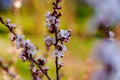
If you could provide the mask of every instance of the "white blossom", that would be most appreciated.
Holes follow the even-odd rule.
[[[26,41],[27,53],[30,54],[34,55],[35,53],[36,55],[37,51],[35,47],[30,41],[29,39],[27,40]]]
[[[57,49],[54,50],[53,53],[55,56],[60,57],[64,57],[64,54],[66,50],[66,46],[62,44],[58,43],[60,44],[57,44]]]
[[[60,20],[57,18],[55,18],[57,17],[50,14],[52,13],[48,12],[47,11],[46,18],[46,24],[49,29],[51,28],[49,28],[52,24],[56,26],[54,27],[59,27],[60,23]]]
[[[49,36],[48,35],[45,39],[45,42],[47,47],[51,46],[52,42],[52,38]]]
[[[24,41],[25,36],[23,35],[17,35],[16,44],[17,49],[22,48],[26,47],[25,46],[25,39]]]
[[[53,44],[55,44],[55,38],[50,37],[52,36],[47,36],[45,39],[46,46],[49,47]]]
[[[51,15],[47,17],[46,18],[46,23],[47,27],[49,27],[53,24],[55,24],[56,17]]]
[[[62,30],[64,29],[60,30],[60,33],[61,37],[67,38],[72,34],[67,30]]]
[[[58,31],[58,36],[59,38],[63,38],[63,41],[67,42],[69,39],[71,35],[71,30],[65,30],[61,29],[63,30]]]

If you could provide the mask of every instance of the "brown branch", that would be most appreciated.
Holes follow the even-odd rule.
[[[56,71],[56,79],[59,80],[59,70],[58,63],[58,59],[57,55],[55,59]],[[57,33],[57,29],[56,27],[55,38],[56,38],[55,49],[57,49],[57,45],[59,40],[58,39]]]
[[[0,22],[5,25],[9,30],[9,31],[15,35],[16,36],[17,36],[15,32],[8,26],[10,25],[7,25],[4,21]]]

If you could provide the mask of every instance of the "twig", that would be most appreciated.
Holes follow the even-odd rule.
[[[38,65],[37,66],[48,79],[49,80],[50,80],[52,79],[48,76],[47,72],[45,72],[39,64],[31,57],[29,57],[30,60],[34,62],[34,64]]]
[[[58,59],[57,55],[55,59],[56,71],[56,79],[59,80],[59,72],[58,63]],[[55,38],[56,38],[55,49],[57,49],[58,40],[57,33],[57,29],[56,27]],[[58,0],[56,0],[56,1],[57,1]]]

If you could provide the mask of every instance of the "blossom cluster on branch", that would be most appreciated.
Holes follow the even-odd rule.
[[[16,24],[11,23],[10,19],[7,19],[4,21],[1,16],[0,18],[0,22],[6,26],[12,34],[10,36],[11,41],[13,42],[13,40],[16,44],[16,48],[21,50],[20,55],[20,57],[24,63],[27,59],[31,64],[35,64],[37,66],[36,68],[35,66],[36,70],[32,70],[34,74],[35,73],[36,73],[40,72],[45,75],[48,79],[49,80],[51,80],[47,73],[47,72],[49,69],[50,68],[45,66],[46,62],[47,62],[45,58],[40,57],[38,58],[34,58],[34,56],[37,52],[37,50],[34,45],[34,43],[33,45],[29,39],[25,40],[25,35],[16,34],[14,30],[16,28],[15,25]],[[39,80],[40,78],[41,77],[37,78],[32,79],[34,80]],[[37,69],[38,66],[39,69]],[[38,77],[37,75],[36,77]]]
[[[64,29],[58,30],[58,29],[60,25],[60,19],[58,19],[62,16],[61,12],[58,11],[62,8],[62,7],[58,5],[61,1],[62,0],[56,0],[56,2],[53,2],[53,12],[52,13],[48,12],[47,11],[46,18],[46,25],[48,29],[49,33],[54,34],[55,34],[55,37],[52,37],[48,35],[45,39],[46,46],[49,47],[52,45],[55,45],[56,48],[54,52],[53,50],[54,55],[58,57],[63,57],[66,50],[66,45],[65,47],[64,42],[68,42],[70,38],[71,34],[71,30],[62,30]]]
[[[65,51],[66,53],[66,46],[63,44],[69,41],[71,34],[71,30],[69,29],[70,30],[65,30],[61,29],[61,30],[58,29],[60,25],[60,19],[58,19],[62,16],[61,12],[58,11],[63,8],[58,4],[62,1],[61,0],[57,0],[51,4],[53,4],[53,11],[52,13],[48,12],[46,15],[46,25],[50,34],[55,36],[53,37],[52,37],[49,35],[46,37],[44,41],[45,41],[47,49],[48,48],[52,46],[52,44],[55,48],[55,51],[54,49],[53,53],[55,57],[56,76],[56,80],[60,80],[61,77],[60,76],[59,71],[62,66],[64,66],[64,64],[58,60],[60,59],[58,58],[63,58],[64,56]],[[10,36],[11,41],[16,43],[16,48],[21,50],[20,54],[20,58],[21,58],[23,62],[28,61],[31,63],[30,70],[32,74],[33,78],[33,80],[39,80],[42,78],[38,75],[42,75],[41,74],[46,76],[48,80],[51,80],[50,76],[48,74],[49,67],[48,67],[44,65],[48,62],[47,61],[45,58],[41,57],[34,58],[36,57],[34,56],[37,52],[37,50],[33,43],[30,43],[32,42],[28,39],[25,39],[25,35],[17,34],[15,31],[16,25],[12,23],[11,24],[11,20],[7,18],[5,21],[4,21],[2,17],[0,17],[0,22],[6,26],[12,34]]]
[[[52,3],[53,5],[53,12],[47,12],[46,17],[46,24],[48,31],[51,35],[54,35],[54,37],[51,37],[49,34],[45,39],[46,47],[48,48],[52,46],[52,44],[55,48],[55,51],[54,49],[53,53],[55,57],[56,71],[56,80],[60,80],[60,77],[59,72],[60,68],[64,65],[63,63],[59,61],[59,58],[63,58],[64,57],[64,53],[65,53],[67,48],[66,47],[64,44],[64,43],[69,41],[71,35],[71,31],[70,29],[68,30],[62,30],[64,29],[59,30],[60,23],[60,19],[59,19],[62,15],[62,14],[59,10],[63,8],[58,4],[62,1],[60,0],[55,0],[57,1]]]

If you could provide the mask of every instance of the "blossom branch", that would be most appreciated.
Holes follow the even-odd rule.
[[[65,47],[64,42],[68,42],[70,38],[71,34],[71,30],[62,30],[64,29],[58,30],[59,25],[60,27],[60,22],[59,17],[63,16],[62,15],[61,12],[59,12],[57,11],[61,9],[61,6],[58,5],[61,0],[55,0],[57,1],[53,2],[53,11],[52,13],[48,12],[46,15],[46,23],[47,23],[46,25],[48,28],[49,33],[54,34],[54,37],[48,36],[45,38],[46,47],[48,48],[52,45],[54,45],[55,49],[53,52],[54,56],[55,54],[55,58],[56,74],[56,80],[60,80],[59,70],[60,70],[63,65],[59,60],[59,58],[63,58],[64,56],[64,54],[66,50],[66,45]],[[16,41],[16,45],[17,49],[23,48],[20,50],[22,50],[20,56],[23,62],[26,62],[24,61],[29,60],[31,63],[32,64],[34,63],[47,78],[48,80],[52,80],[51,79],[48,74],[47,72],[49,68],[48,67],[44,67],[45,63],[46,65],[46,61],[45,59],[40,57],[35,60],[33,57],[34,57],[34,56],[37,52],[36,48],[35,47],[30,41],[29,39],[25,40],[24,41],[25,36],[24,35],[20,35],[16,34],[13,30],[15,27],[15,25],[13,24],[11,24],[10,19],[6,19],[6,21],[5,23],[1,17],[0,18],[0,22],[6,26],[13,35],[11,37],[11,41]],[[35,73],[38,73],[37,69],[36,71],[35,69]]]
[[[47,73],[47,70],[46,72],[47,69],[44,69],[41,67],[42,66],[38,64],[32,56],[35,54],[36,54],[37,51],[34,46],[30,41],[28,38],[28,40],[24,40],[24,35],[20,36],[22,35],[18,35],[12,30],[16,27],[12,24],[11,25],[10,19],[6,19],[6,24],[3,20],[1,16],[0,18],[0,22],[6,26],[9,30],[12,34],[13,33],[14,36],[12,36],[11,40],[14,41],[16,40],[16,46],[19,50],[19,48],[23,48],[22,54],[20,56],[23,62],[26,62],[24,61],[28,60],[32,61],[35,65],[39,66],[38,67],[47,78],[49,80],[51,80]]]
[[[13,28],[15,28],[15,24],[11,24],[9,19],[6,19],[7,25],[3,20],[1,16],[0,18],[0,22],[6,26],[9,30],[9,31],[15,35],[16,36],[17,36],[15,32],[14,33]]]
[[[48,80],[52,80],[51,79],[48,75],[47,72],[45,72],[42,68],[32,57],[33,56],[29,57],[29,59],[37,65],[37,66],[48,79]]]
[[[60,61],[59,63],[59,58],[65,57],[64,56],[64,54],[66,50],[66,45],[65,47],[64,42],[68,42],[70,38],[71,34],[71,30],[62,30],[64,29],[58,30],[59,25],[60,27],[60,22],[59,18],[62,16],[61,12],[58,12],[62,7],[58,5],[61,1],[62,0],[55,0],[57,1],[53,2],[53,12],[52,13],[48,12],[46,15],[46,24],[48,28],[49,33],[54,34],[54,35],[53,39],[51,36],[47,36],[45,39],[46,47],[48,48],[52,45],[54,45],[55,49],[53,52],[54,56],[55,54],[55,59],[56,73],[56,80],[60,80],[59,70],[60,70],[62,66],[61,65],[60,63],[59,65]]]

